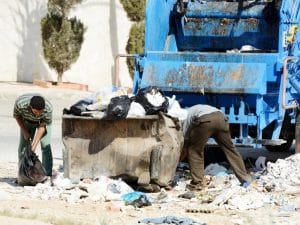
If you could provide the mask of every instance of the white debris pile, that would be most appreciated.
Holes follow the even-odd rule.
[[[236,208],[234,209],[244,210],[255,209],[263,207],[265,204],[269,204],[272,203],[272,198],[268,195],[257,191],[252,189],[252,190],[240,187],[240,188],[239,192],[234,194],[228,201],[228,203],[231,207],[229,208]]]
[[[206,168],[206,173],[212,176],[210,188],[206,189],[207,192],[218,191],[214,199],[210,204],[214,206],[222,207],[230,209],[247,210],[260,208],[267,204],[274,204],[282,207],[286,207],[287,203],[292,201],[291,196],[288,195],[294,187],[300,186],[300,154],[296,154],[284,159],[279,159],[274,163],[268,162],[266,167],[261,167],[264,171],[260,171],[255,174],[260,179],[255,180],[246,188],[235,182],[234,176],[230,174],[221,179],[220,173],[224,175],[229,172],[220,166],[213,164]]]
[[[28,196],[32,199],[51,200],[61,200],[66,201],[72,203],[77,203],[85,201],[100,202],[108,201],[113,200],[120,200],[122,195],[126,194],[133,191],[133,189],[120,179],[118,180],[111,179],[107,177],[102,176],[97,179],[93,180],[87,179],[81,181],[77,184],[73,184],[69,179],[63,177],[63,175],[59,174],[55,178],[44,183],[40,183],[35,186],[25,186],[24,189],[25,190],[24,194]]]
[[[96,201],[103,201],[120,200],[122,195],[131,192],[133,192],[133,189],[120,179],[116,180],[103,176],[102,176],[95,182],[90,183],[92,184],[85,184],[86,189],[89,194],[91,200]],[[83,182],[81,186],[84,184]]]
[[[285,159],[278,159],[275,163],[269,162],[268,161],[267,166],[265,172],[260,178],[258,181],[259,184],[263,186],[274,187],[274,189],[278,191],[282,190],[286,190],[288,187],[298,185],[300,184],[300,154],[295,154]]]
[[[215,192],[213,197],[211,203],[209,203],[209,207],[217,207],[229,209],[246,210],[262,208],[265,204],[269,204],[274,203],[272,196],[268,193],[264,193],[257,190],[256,188],[252,187],[245,188],[237,184],[231,183],[232,184],[228,187],[223,186],[223,189],[218,189],[215,193],[216,189],[206,189],[206,194]]]
[[[228,173],[227,169],[223,166],[220,165],[216,163],[211,163],[213,164],[210,164],[206,167],[204,173],[205,171],[205,175],[216,176],[219,174],[224,173]]]

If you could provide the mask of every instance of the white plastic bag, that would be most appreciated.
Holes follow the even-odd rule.
[[[176,99],[176,96],[174,95],[173,94],[172,98],[167,97],[169,102],[168,112],[167,114],[173,117],[175,117],[179,119],[181,121],[185,120],[187,117],[187,110],[182,108],[181,107],[179,103]]]
[[[130,106],[130,109],[129,109],[127,117],[141,116],[145,116],[146,114],[146,112],[142,105],[136,102],[132,102]]]

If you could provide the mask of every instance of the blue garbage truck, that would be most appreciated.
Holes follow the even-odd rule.
[[[291,148],[295,135],[295,113],[298,109],[298,100],[300,96],[300,74],[299,70],[300,40],[300,0],[253,0],[249,1],[233,0],[147,0],[145,20],[145,37],[144,54],[136,55],[135,62],[133,91],[150,86],[156,86],[167,95],[175,95],[183,107],[187,107],[197,104],[207,104],[215,106],[223,111],[229,119],[233,141],[236,145],[241,146],[259,147],[264,146],[271,151],[284,151]]]
[[[231,128],[232,139],[236,145],[257,148],[263,146],[272,151],[282,151],[290,149],[296,136],[296,147],[300,134],[300,116],[298,102],[300,98],[300,41],[300,0],[254,0],[248,1],[232,0],[147,0],[146,9],[144,54],[125,55],[135,58],[133,93],[137,93],[138,89],[155,86],[169,96],[175,95],[182,107],[188,107],[198,103],[212,105],[222,110],[228,118]],[[184,141],[176,120],[163,114],[114,120],[108,120],[96,117],[62,115],[62,136],[65,147],[63,156],[65,176],[74,181],[78,181],[83,178],[96,178],[100,176],[117,176],[136,181],[138,185],[153,185],[166,186],[174,176]]]

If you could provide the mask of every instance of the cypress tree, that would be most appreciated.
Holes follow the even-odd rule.
[[[146,0],[138,0],[140,1],[132,0],[120,0],[126,12],[129,19],[134,22],[130,30],[129,36],[126,47],[126,52],[129,54],[142,54],[144,51],[144,38],[145,26],[144,28],[145,10]],[[127,58],[127,63],[129,71],[130,74],[133,75],[134,65],[134,60],[131,58]]]
[[[46,16],[42,18],[41,23],[42,43],[44,56],[50,67],[56,71],[58,76],[57,81],[60,82],[62,81],[62,77],[64,72],[69,69],[72,63],[76,62],[80,54],[81,46],[84,40],[84,36],[85,28],[83,24],[76,17],[68,18],[68,14],[72,7],[76,4],[81,2],[83,0],[48,0],[48,12]]]

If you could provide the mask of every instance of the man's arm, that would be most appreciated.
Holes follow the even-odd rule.
[[[38,127],[33,141],[32,144],[32,151],[35,152],[37,146],[44,134],[46,130],[45,126],[43,125],[39,127]]]
[[[46,101],[46,105],[44,110],[43,113],[42,119],[40,120],[40,124],[36,131],[32,144],[32,150],[34,153],[38,144],[42,138],[46,131],[46,125],[50,125],[52,122],[52,106],[50,102]]]
[[[30,139],[30,135],[27,129],[25,128],[23,120],[21,117],[16,117],[16,120],[20,128],[22,133],[25,140],[29,140]]]

